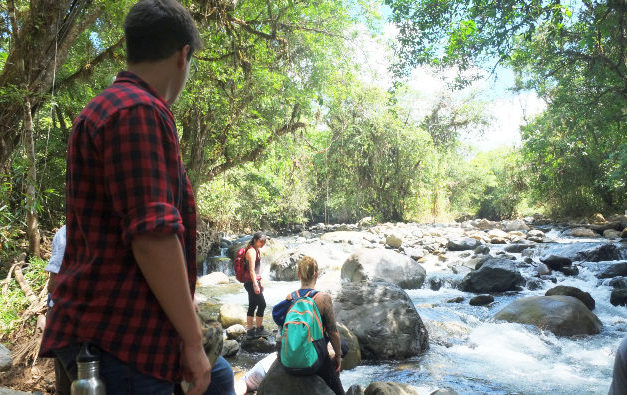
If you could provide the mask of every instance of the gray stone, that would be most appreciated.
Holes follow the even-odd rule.
[[[318,375],[298,376],[288,374],[277,359],[271,366],[260,386],[257,391],[258,395],[300,394],[315,395],[334,395],[334,393]]]
[[[621,289],[613,289],[610,296],[610,303],[615,306],[621,305],[622,306],[626,306],[627,304],[627,289],[623,288]]]
[[[252,238],[251,234],[237,239],[234,241],[232,243],[228,248],[227,252],[227,256],[232,260],[234,260],[239,250],[240,249],[246,247]]]
[[[548,330],[559,336],[589,335],[601,333],[602,324],[598,317],[593,313],[578,299],[570,296],[558,295],[554,296],[532,296],[519,299],[512,302],[494,316],[495,319],[524,324],[531,324],[543,330]]]
[[[199,267],[200,274],[206,274],[216,272],[221,272],[228,276],[235,275],[234,271],[233,264],[231,259],[227,257],[208,257]]]
[[[591,262],[612,261],[619,260],[621,257],[620,249],[616,245],[612,244],[603,244],[603,245],[590,249],[578,252],[576,256],[576,260]]]
[[[387,382],[373,382],[368,385],[364,392],[364,395],[419,395],[419,392],[417,388],[405,383]]]
[[[571,296],[576,298],[580,300],[591,310],[595,310],[595,301],[590,294],[579,289],[575,287],[559,285],[548,290],[545,294],[545,296],[562,295]]]
[[[341,278],[348,281],[357,282],[364,280],[382,280],[391,282],[405,289],[414,289],[419,288],[423,285],[426,275],[425,269],[419,264],[408,256],[390,250],[382,249],[370,249],[362,248],[350,256],[343,265],[341,271]]]
[[[355,384],[354,384],[346,391],[346,395],[364,395],[364,389],[361,385]]]
[[[447,300],[446,303],[461,303],[465,300],[464,297],[460,296],[450,299]]]
[[[614,288],[615,289],[620,289],[627,288],[627,277],[625,277],[619,276],[621,277],[617,277],[611,278],[613,279],[609,281],[608,285]]]
[[[473,250],[482,245],[480,241],[473,238],[465,238],[457,239],[453,239],[449,240],[447,244],[447,248],[451,251],[460,251]]]
[[[355,231],[338,231],[325,233],[319,238],[322,240],[327,242],[340,243],[345,243],[354,245],[358,245],[362,242],[364,235],[363,233]]]
[[[0,371],[6,371],[12,368],[12,361],[11,354],[10,350],[5,347],[4,345],[0,344]]]
[[[226,330],[227,338],[233,340],[237,339],[246,334],[246,328],[241,324],[234,324],[236,325],[229,326]]]
[[[362,358],[371,359],[400,359],[422,354],[428,347],[428,333],[411,299],[401,288],[393,284],[384,282],[368,282],[364,281],[359,283],[345,283],[333,303],[337,321],[343,323],[358,338],[361,349]]]
[[[242,341],[241,346],[242,349],[250,353],[270,353],[276,351],[276,342],[273,337],[268,338],[262,337],[256,338],[246,338]]]
[[[468,292],[482,293],[499,292],[512,290],[516,290],[518,286],[524,284],[524,279],[517,269],[512,261],[506,259],[492,258],[486,261],[479,269],[471,272],[466,275],[460,284],[461,290]]]
[[[605,238],[612,239],[616,239],[621,238],[621,232],[617,230],[613,229],[605,229],[607,230],[603,231],[603,235]]]
[[[577,227],[567,232],[567,234],[573,237],[593,238],[598,236],[594,231],[588,228],[582,227]]]
[[[33,395],[37,393],[38,392],[26,392],[15,390],[8,388],[6,388],[0,387],[0,395]]]
[[[473,306],[483,306],[491,303],[494,301],[494,297],[491,295],[479,295],[470,299],[469,304]]]
[[[273,261],[270,266],[270,271],[272,275],[274,280],[279,281],[298,281],[297,264],[300,259],[306,255],[301,251],[297,251],[289,253],[285,254]]]
[[[239,343],[235,340],[225,340],[223,344],[222,352],[222,356],[226,357],[230,357],[235,355],[239,352],[240,348],[240,347]]]
[[[220,321],[223,327],[227,328],[233,325],[239,324],[243,325],[246,324],[246,311],[241,305],[237,304],[225,304],[220,307]]]
[[[512,244],[504,247],[504,251],[512,253],[519,253],[528,248],[533,247],[533,245],[531,244]]]
[[[477,247],[476,247],[473,252],[478,255],[485,254],[489,254],[490,252],[490,250],[489,246],[485,245],[481,245]]]
[[[528,280],[527,281],[526,286],[528,290],[532,290],[531,291],[540,289],[544,286],[544,282],[541,279],[537,278],[532,278]]]
[[[558,270],[565,266],[569,266],[572,264],[572,260],[567,257],[550,254],[552,255],[547,255],[540,258],[540,261],[544,263],[549,269],[554,270]]]
[[[458,394],[455,390],[447,388],[442,388],[444,389],[438,389],[431,393],[429,394],[432,395],[458,395]]]
[[[627,261],[623,261],[612,265],[608,267],[596,277],[601,278],[610,278],[622,276],[627,276]]]
[[[528,225],[522,220],[518,220],[507,221],[503,221],[504,226],[504,230],[508,232],[513,231],[519,231],[524,230],[526,231],[530,229]]]

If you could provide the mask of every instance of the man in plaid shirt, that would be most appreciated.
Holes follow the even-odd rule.
[[[114,83],[89,103],[75,121],[68,145],[66,198],[67,246],[53,299],[54,303],[45,329],[41,352],[43,356],[59,356],[70,374],[75,373],[75,358],[82,343],[88,342],[101,351],[100,375],[110,393],[172,394],[174,382],[183,377],[194,386],[188,394],[202,394],[211,382],[212,368],[203,349],[201,329],[194,310],[193,297],[196,279],[196,214],[192,189],[182,164],[175,122],[169,107],[178,97],[187,82],[192,52],[200,47],[199,33],[188,11],[175,0],[142,0],[132,7],[124,23],[127,48],[128,71],[119,73]]]

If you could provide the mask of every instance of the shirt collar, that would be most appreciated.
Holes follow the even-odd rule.
[[[121,83],[125,82],[134,84],[139,86],[164,103],[167,108],[170,107],[166,100],[149,84],[134,73],[129,71],[122,71],[117,74],[114,84]]]

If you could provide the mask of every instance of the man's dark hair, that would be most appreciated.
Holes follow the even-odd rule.
[[[189,60],[193,52],[201,46],[200,36],[193,19],[188,11],[177,0],[140,0],[130,10],[124,21],[124,28],[126,39],[127,61],[131,63],[138,63],[148,61],[157,61],[167,58],[186,45],[190,45]]]

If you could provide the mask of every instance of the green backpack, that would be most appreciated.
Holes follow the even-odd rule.
[[[313,297],[319,292],[311,289],[307,292],[300,290],[292,293],[292,304],[286,315],[282,331],[279,353],[279,360],[289,374],[298,375],[312,375],[318,371],[326,355],[326,343],[323,333],[321,317]]]

